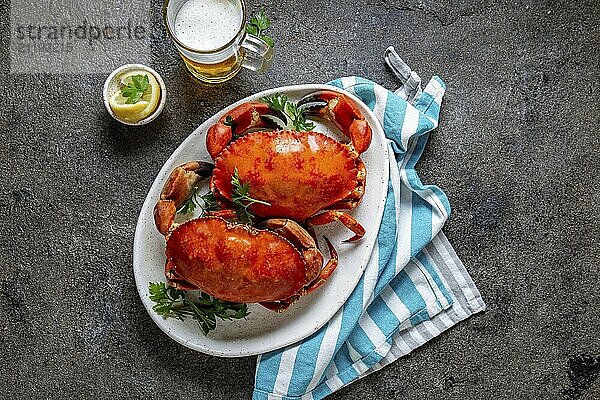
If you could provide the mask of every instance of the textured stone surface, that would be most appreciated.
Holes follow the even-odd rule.
[[[274,68],[263,76],[243,72],[231,82],[213,88],[194,82],[185,71],[173,47],[164,37],[159,0],[152,3],[153,31],[151,65],[162,74],[170,91],[164,114],[148,126],[131,129],[113,122],[102,106],[101,89],[105,75],[18,75],[9,73],[9,1],[1,1],[0,148],[0,351],[3,367],[0,376],[0,398],[110,398],[250,398],[256,358],[219,359],[185,349],[160,332],[142,308],[132,277],[132,246],[136,219],[146,193],[161,165],[185,137],[206,118],[233,101],[265,88],[304,82],[324,82],[343,75],[361,75],[391,88],[397,84],[382,62],[383,49],[391,44],[426,79],[436,73],[449,85],[438,131],[433,135],[419,167],[424,182],[436,183],[448,193],[454,211],[444,230],[480,288],[489,310],[462,323],[410,355],[332,395],[332,399],[375,398],[436,398],[459,399],[504,398],[597,398],[600,306],[597,287],[599,278],[598,172],[600,168],[599,81],[600,9],[597,2],[518,1],[314,1],[308,6],[289,0],[270,3],[249,2],[250,11],[266,6],[272,18],[277,46]]]

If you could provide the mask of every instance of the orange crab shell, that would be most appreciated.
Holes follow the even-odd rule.
[[[298,250],[287,240],[281,236],[268,230],[258,229],[243,224],[231,223],[215,216],[190,220],[179,226],[171,233],[167,241],[167,258],[171,265],[176,265],[175,273],[190,284],[215,297],[223,300],[247,303],[275,301],[287,298],[295,294],[315,276],[314,271],[308,271],[306,263]]]
[[[357,162],[357,155],[351,153],[347,146],[319,132],[273,131],[263,131],[250,133],[231,143],[216,160],[210,186],[224,197],[231,200],[232,187],[231,178],[236,167],[241,181],[249,184],[251,197],[263,200],[273,205],[267,206],[256,204],[251,206],[254,213],[263,217],[283,216],[300,221],[304,221],[318,212],[349,196],[356,187],[358,173]]]

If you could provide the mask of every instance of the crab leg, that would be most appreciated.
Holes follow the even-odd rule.
[[[338,264],[338,255],[330,241],[326,238],[324,238],[328,246],[330,254],[330,259],[313,281],[302,289],[299,293],[281,301],[267,302],[261,302],[260,304],[268,309],[279,313],[287,310],[289,306],[298,300],[302,296],[310,293],[319,288],[324,283],[325,283],[335,270]]]
[[[220,217],[226,220],[234,220],[238,218],[238,216],[235,210],[231,209],[223,209],[221,210],[215,211],[211,211],[206,213],[206,216],[216,217]]]
[[[368,123],[365,119],[352,100],[343,94],[333,91],[325,90],[309,94],[300,100],[298,103],[299,108],[305,109],[311,114],[325,119],[334,123],[343,134],[350,138],[352,144],[357,153],[361,154],[367,150],[370,144],[372,136],[372,131]]]
[[[323,264],[323,257],[317,246],[316,242],[310,234],[295,221],[287,219],[273,218],[265,221],[264,226],[288,240],[300,251],[306,263],[306,276],[308,282],[314,280],[322,268]]]
[[[308,232],[315,242],[316,244],[317,242],[317,238],[316,233],[313,227],[309,225],[305,227],[305,230]]]
[[[358,240],[362,238],[365,234],[365,230],[359,222],[350,215],[346,213],[341,211],[331,210],[326,211],[308,219],[307,223],[314,226],[327,224],[338,220],[345,226],[354,233],[354,236],[349,239],[345,240],[345,242],[353,242]]]
[[[264,222],[265,226],[289,240],[300,250],[306,263],[306,273],[309,284],[298,293],[286,299],[280,301],[266,302],[260,302],[261,305],[273,311],[280,312],[284,311],[301,296],[311,292],[322,284],[331,274],[335,269],[338,263],[337,253],[329,241],[325,239],[329,248],[330,255],[330,259],[323,268],[323,256],[316,246],[316,242],[310,234],[294,221],[285,219],[270,219]]]
[[[290,305],[297,301],[300,297],[299,295],[295,295],[283,300],[279,301],[265,302],[260,302],[259,304],[264,307],[270,310],[278,313],[282,313],[288,309]]]
[[[319,288],[322,284],[326,282],[338,266],[338,256],[336,250],[328,239],[324,237],[328,247],[330,255],[330,259],[327,263],[323,268],[317,278],[304,288],[304,294],[310,293]]]
[[[154,218],[157,229],[162,235],[167,235],[174,224],[174,219],[177,211],[190,196],[194,193],[194,189],[198,182],[205,178],[209,177],[213,169],[213,164],[197,161],[191,161],[176,168],[172,171],[164,186],[160,196],[160,199],[154,207]]]
[[[206,145],[208,152],[214,161],[226,146],[234,139],[234,135],[241,135],[253,128],[272,127],[272,124],[267,120],[262,118],[262,115],[273,114],[270,108],[266,103],[260,102],[249,102],[236,107],[219,119],[219,121],[208,130],[206,138]]]

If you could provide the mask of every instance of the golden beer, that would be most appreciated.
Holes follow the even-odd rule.
[[[193,76],[202,81],[210,83],[219,83],[230,79],[238,73],[242,67],[255,71],[264,71],[270,67],[272,56],[272,48],[263,40],[255,36],[246,34],[245,4],[243,0],[166,0],[166,5],[164,11],[164,17],[167,30],[174,42],[187,68]]]
[[[211,83],[218,83],[226,81],[236,75],[242,67],[242,63],[244,51],[245,49],[241,48],[239,54],[235,54],[223,61],[210,64],[194,61],[187,57],[181,53],[180,54],[189,72],[195,77],[203,81]]]

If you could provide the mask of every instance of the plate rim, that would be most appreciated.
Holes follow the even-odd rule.
[[[375,246],[371,246],[365,257],[366,261],[356,282],[343,302],[339,302],[328,318],[318,326],[312,326],[302,334],[294,337],[284,344],[279,344],[259,349],[250,350],[246,348],[226,351],[213,348],[190,342],[171,331],[164,323],[164,318],[153,311],[151,306],[147,300],[147,282],[140,282],[136,266],[141,264],[141,254],[137,249],[143,240],[142,235],[144,222],[142,218],[145,210],[150,206],[151,194],[161,177],[165,174],[167,167],[189,143],[196,138],[195,134],[206,122],[215,117],[221,115],[243,103],[278,92],[282,92],[314,90],[332,90],[343,94],[351,98],[354,102],[362,105],[363,111],[367,111],[371,120],[377,122],[377,126],[373,128],[373,133],[379,135],[384,145],[388,142],[382,127],[373,111],[355,95],[338,87],[325,84],[297,84],[267,89],[247,96],[221,109],[207,118],[192,131],[169,156],[164,162],[149,188],[138,216],[133,243],[133,265],[134,278],[139,297],[146,311],[157,326],[169,337],[185,347],[209,355],[230,358],[252,356],[276,350],[300,341],[313,334],[320,329],[338,312],[359,282],[369,261]],[[382,219],[387,195],[383,195],[379,199],[377,215],[378,225]],[[389,182],[389,162],[383,162],[384,169],[382,177]],[[389,151],[385,146],[384,151]],[[198,335],[202,334],[199,330]]]

